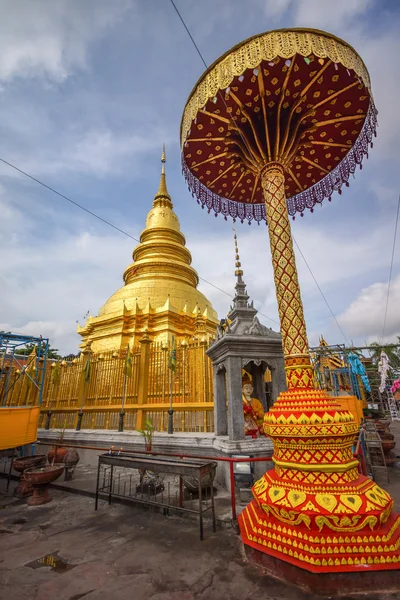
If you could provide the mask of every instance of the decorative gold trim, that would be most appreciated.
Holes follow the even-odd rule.
[[[323,59],[327,58],[335,63],[339,63],[348,69],[352,69],[362,81],[372,96],[369,74],[365,65],[361,58],[352,47],[343,40],[323,31],[308,29],[297,28],[277,30],[257,35],[242,42],[230,50],[210,66],[197,82],[189,98],[184,110],[181,125],[181,147],[183,147],[187,134],[196,115],[219,90],[229,87],[234,77],[239,76],[249,69],[253,69],[259,66],[262,60],[271,61],[278,57],[287,59],[299,54],[304,57],[312,55]]]
[[[327,473],[340,472],[345,472],[353,468],[358,466],[358,460],[337,464],[325,463],[307,464],[303,462],[295,463],[291,462],[281,461],[277,459],[273,455],[272,459],[275,465],[282,468],[291,469],[310,472],[314,471]]]
[[[325,516],[323,515],[316,517],[315,522],[321,532],[324,525],[334,531],[341,532],[354,532],[359,531],[368,525],[372,531],[378,520],[375,516],[367,516],[358,524],[360,517],[355,516],[350,519],[349,517]]]
[[[295,511],[285,510],[284,508],[280,509],[276,507],[264,504],[261,505],[262,510],[267,514],[271,513],[276,519],[283,523],[287,525],[298,525],[304,523],[308,529],[310,529],[311,521],[310,517],[306,514],[302,513],[296,513]],[[254,512],[253,504],[250,505]]]
[[[302,161],[307,163],[312,166],[318,170],[323,172],[327,174],[330,172],[324,168],[320,165],[303,156],[301,156],[301,159]]]

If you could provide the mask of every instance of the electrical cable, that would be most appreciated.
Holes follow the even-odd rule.
[[[192,35],[184,20],[175,4],[173,0],[170,0],[171,3],[184,27],[198,54],[206,69],[208,69],[208,66],[203,56]],[[239,135],[246,148],[250,155],[252,154],[252,151],[247,140],[243,135],[232,116],[229,116],[229,111],[227,110],[228,117],[232,124],[232,125]],[[217,93],[218,94],[226,109],[228,109],[228,107],[222,92],[220,89]]]
[[[395,224],[393,244],[392,251],[390,268],[386,302],[384,318],[382,334],[382,344],[384,341],[384,337],[386,325],[388,308],[390,292],[391,283],[393,267],[396,242],[398,222],[400,206],[400,193],[399,195]]]
[[[82,210],[119,232],[133,240],[140,243],[139,239],[133,236],[107,220],[60,192],[11,163],[0,157],[0,161],[21,174],[47,189],[58,196],[69,202],[78,208]],[[223,289],[204,278],[199,276],[199,280],[200,280],[228,296],[232,299],[235,297],[232,294]],[[279,325],[277,321],[266,315],[260,312],[259,313],[260,315]],[[162,258],[167,259],[169,258],[155,251],[156,255]]]
[[[348,340],[344,332],[336,318],[336,317],[331,308],[323,292],[316,279],[310,266],[307,261],[296,240],[292,234],[293,240],[298,250],[308,269],[327,307],[330,313],[341,333],[346,343],[350,345]]]
[[[324,300],[344,339],[348,344],[348,341],[331,308],[316,279],[300,248],[295,240],[293,236],[292,236],[295,243],[299,251],[311,274],[314,281]],[[204,58],[191,33],[178,9],[175,4],[174,0],[170,0],[171,3],[184,27],[198,54],[205,67],[208,68],[208,66],[204,59]],[[229,118],[237,130],[242,140],[250,152],[250,149],[245,138],[243,136],[240,131],[237,127],[232,117]],[[218,91],[219,94],[226,108],[227,108],[226,103],[221,91]]]

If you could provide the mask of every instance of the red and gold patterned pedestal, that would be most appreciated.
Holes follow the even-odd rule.
[[[313,572],[355,571],[397,569],[400,565],[400,517],[392,512],[393,501],[389,495],[370,479],[360,474],[352,449],[358,429],[352,414],[344,410],[322,391],[314,389],[302,306],[284,191],[284,170],[279,164],[271,164],[264,170],[262,181],[265,197],[275,281],[285,356],[288,391],[283,393],[265,416],[264,431],[274,442],[274,470],[267,472],[253,487],[254,499],[238,518],[243,541],[255,549]]]
[[[317,390],[299,391],[284,392],[265,418],[265,431],[273,439],[275,469],[266,473],[253,487],[254,499],[239,517],[243,541],[254,548],[313,572],[346,571],[363,571],[369,569],[391,569],[400,567],[400,517],[392,512],[393,502],[389,495],[371,480],[358,473],[358,461],[353,458],[352,446],[357,428],[351,413],[342,411]]]

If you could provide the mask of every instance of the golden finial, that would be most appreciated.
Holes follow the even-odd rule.
[[[165,165],[166,159],[165,148],[165,144],[163,144],[161,159],[162,167],[162,174],[164,173],[165,175]]]
[[[235,276],[242,276],[243,274],[243,270],[242,272],[241,267],[237,238],[236,231],[233,227],[234,236],[235,252],[235,265],[236,269],[235,272]]]
[[[153,206],[157,199],[162,198],[169,200],[171,203],[171,199],[167,189],[166,181],[165,168],[166,157],[165,150],[165,144],[163,144],[161,159],[162,166],[161,173],[159,188],[156,195],[154,199]]]

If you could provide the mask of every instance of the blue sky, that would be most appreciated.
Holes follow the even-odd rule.
[[[159,182],[161,143],[166,142],[168,186],[197,271],[203,277],[231,293],[234,286],[234,262],[232,224],[203,212],[188,192],[180,171],[179,122],[187,97],[204,68],[169,0],[85,0],[3,0],[0,28],[0,155],[138,238]],[[400,81],[398,68],[400,7],[394,0],[247,0],[175,0],[208,65],[234,44],[253,34],[280,27],[303,26],[325,29],[347,40],[361,54],[369,69],[379,117],[378,137],[369,158],[344,193],[293,223],[294,235],[348,340],[360,343],[381,337],[398,194],[400,190],[398,158]],[[135,243],[5,166],[0,164],[0,329],[50,336],[51,344],[64,352],[76,351],[79,339],[74,330],[89,308],[94,315],[121,283],[123,270],[129,264]],[[278,320],[266,226],[236,225],[247,289],[261,313]],[[301,257],[297,258],[310,342],[315,344],[322,333],[331,344],[344,341]],[[385,337],[391,339],[400,334],[400,253],[397,245]],[[221,317],[229,310],[229,297],[204,283],[199,285]],[[273,322],[261,317],[266,325],[276,327]]]

